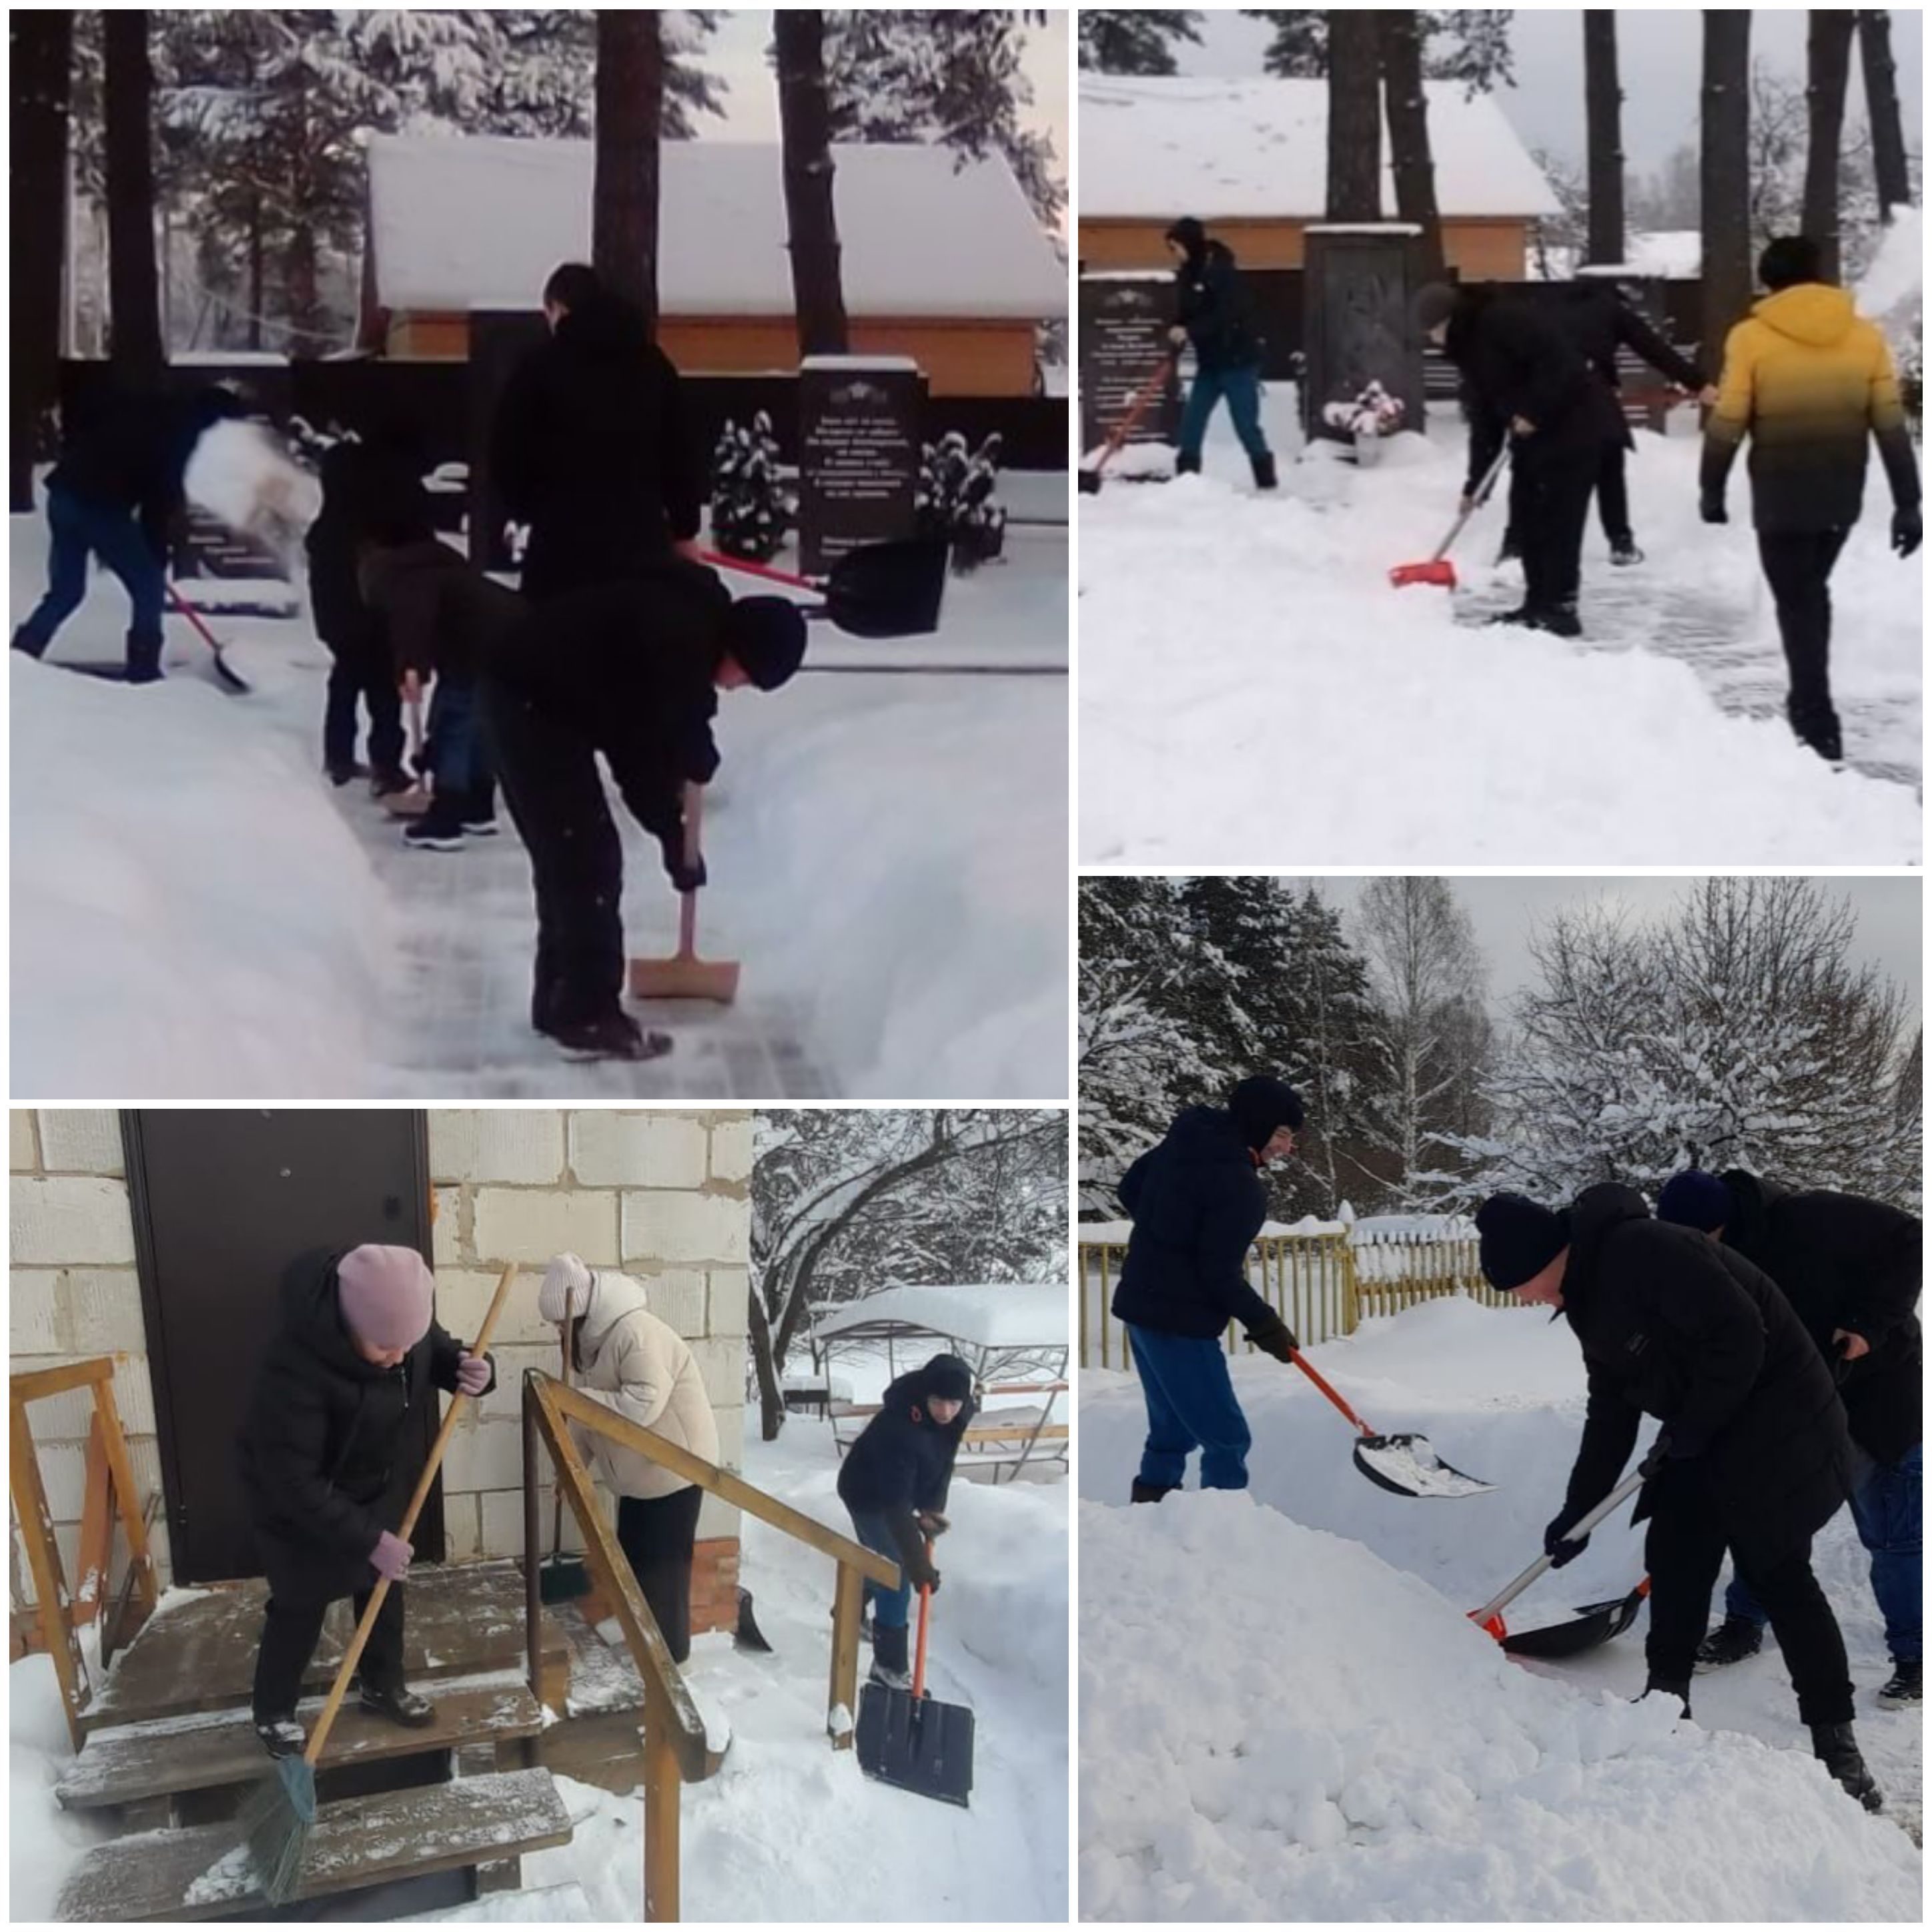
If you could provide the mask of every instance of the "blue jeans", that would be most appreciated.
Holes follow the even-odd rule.
[[[1142,1384],[1148,1416],[1148,1430],[1138,1478],[1142,1484],[1176,1488],[1184,1480],[1187,1456],[1196,1448],[1202,1450],[1201,1486],[1241,1490],[1248,1486],[1246,1457],[1252,1438],[1232,1385],[1224,1346],[1220,1339],[1183,1336],[1130,1325],[1128,1329],[1133,1363]]]
[[[14,645],[38,658],[44,653],[60,626],[81,603],[86,594],[88,556],[94,555],[120,580],[130,598],[133,614],[126,638],[128,675],[131,682],[159,679],[166,573],[132,511],[90,502],[56,485],[48,491],[47,514],[51,536],[48,589],[38,606],[14,634]]]
[[[1251,459],[1270,453],[1259,421],[1261,384],[1258,366],[1219,370],[1198,369],[1185,404],[1179,432],[1179,453],[1192,461],[1198,459],[1216,404],[1225,398],[1238,436]]]
[[[1882,1465],[1856,1448],[1850,1507],[1860,1542],[1870,1556],[1870,1576],[1875,1599],[1886,1622],[1888,1652],[1896,1663],[1919,1661],[1922,1657],[1922,1498],[1923,1446],[1916,1446],[1895,1464]],[[1749,1589],[1735,1576],[1725,1596],[1725,1614],[1764,1626],[1766,1614]]]
[[[872,1608],[875,1626],[888,1629],[904,1630],[908,1624],[911,1585],[902,1569],[902,1581],[898,1588],[889,1590],[868,1579],[864,1587],[865,1601]],[[866,1547],[884,1556],[896,1564],[902,1564],[902,1556],[884,1514],[852,1510],[851,1514],[858,1540]]]
[[[429,718],[430,749],[436,800],[452,802],[466,817],[488,818],[494,810],[495,778],[476,680],[442,674],[437,677]]]

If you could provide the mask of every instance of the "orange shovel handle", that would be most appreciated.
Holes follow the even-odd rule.
[[[916,1701],[923,1698],[932,1592],[930,1586],[922,1586],[920,1589],[915,1663],[912,1694]],[[933,1548],[931,1538],[926,1540],[926,1557],[929,1566]]]
[[[1292,1355],[1293,1364],[1309,1377],[1328,1401],[1335,1406],[1362,1436],[1372,1436],[1376,1432],[1356,1413],[1342,1396],[1309,1363],[1299,1348]]]

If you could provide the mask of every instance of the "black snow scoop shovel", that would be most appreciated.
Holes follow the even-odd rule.
[[[1503,1610],[1552,1566],[1552,1558],[1546,1552],[1521,1573],[1486,1604],[1468,1616],[1514,1655],[1552,1658],[1577,1654],[1608,1640],[1629,1626],[1649,1591],[1647,1576],[1627,1597],[1579,1609],[1574,1619],[1511,1636],[1504,1621]],[[1648,1472],[1640,1466],[1571,1528],[1567,1540],[1581,1540],[1641,1486]]]
[[[1394,1493],[1416,1498],[1454,1498],[1486,1492],[1496,1486],[1466,1474],[1443,1462],[1424,1436],[1414,1434],[1378,1435],[1297,1349],[1292,1360],[1359,1432],[1353,1456],[1357,1467],[1374,1484]]]
[[[921,1590],[914,1683],[910,1692],[868,1682],[862,1688],[855,1743],[860,1770],[869,1778],[961,1807],[968,1807],[972,1783],[975,1714],[968,1708],[933,1700],[924,1687],[931,1589]]]
[[[949,546],[944,538],[906,539],[857,547],[838,558],[826,578],[817,579],[709,551],[700,552],[703,561],[712,567],[819,594],[824,602],[804,611],[806,617],[823,619],[850,635],[867,638],[890,638],[930,634],[938,630],[946,581]]]

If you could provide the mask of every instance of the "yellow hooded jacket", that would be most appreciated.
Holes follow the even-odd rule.
[[[1761,530],[1799,532],[1849,528],[1859,519],[1870,440],[1876,439],[1898,506],[1916,506],[1921,490],[1892,357],[1880,331],[1857,314],[1850,295],[1831,284],[1808,283],[1791,286],[1757,302],[1750,318],[1732,328],[1726,340],[1719,399],[1707,425],[1700,478],[1704,497],[1722,502],[1730,466],[1748,434],[1755,526]]]

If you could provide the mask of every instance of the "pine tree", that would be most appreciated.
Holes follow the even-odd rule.
[[[58,400],[64,246],[68,202],[67,171],[74,34],[73,10],[22,8],[10,13],[13,164],[10,190],[13,244],[14,353],[10,428],[10,508],[15,514],[33,510],[32,473]]]
[[[976,450],[970,449],[964,435],[956,430],[944,435],[937,443],[924,444],[916,494],[916,513],[920,534],[946,540],[953,569],[963,575],[1001,554],[1006,520],[1006,509],[996,501],[1001,440],[998,432],[989,433]]]
[[[1065,190],[1049,138],[1020,124],[1019,110],[1033,100],[1033,88],[1021,65],[1024,22],[1016,10],[872,8],[828,15],[827,62],[835,140],[879,142],[937,142],[976,160],[995,152],[1004,157],[1039,219],[1047,226],[1056,222],[1065,204]]]
[[[1082,9],[1078,14],[1078,64],[1082,69],[1119,75],[1166,76],[1176,73],[1174,44],[1183,41],[1198,45],[1200,14],[1196,10],[1132,8],[1119,10]]]
[[[768,414],[760,410],[748,428],[726,421],[711,460],[710,528],[712,544],[725,555],[760,562],[768,561],[782,547],[792,511],[781,476],[779,447]]]
[[[1513,54],[1510,42],[1512,10],[1421,10],[1418,16],[1424,43],[1423,70],[1428,78],[1458,81],[1472,94],[1514,83]],[[1328,38],[1331,14],[1326,10],[1244,10],[1247,16],[1270,21],[1274,32],[1263,60],[1267,72],[1286,77],[1323,78],[1328,74]]]

